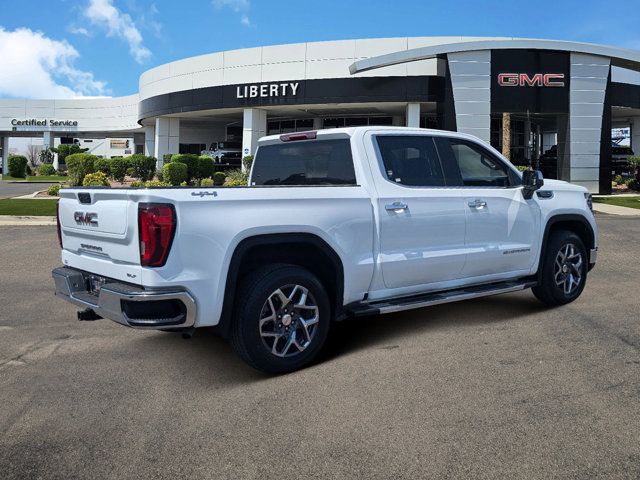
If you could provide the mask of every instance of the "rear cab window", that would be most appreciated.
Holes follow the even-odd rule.
[[[262,145],[257,150],[251,177],[251,185],[262,186],[306,186],[357,185],[350,142],[349,138],[324,140],[320,139],[286,142]]]

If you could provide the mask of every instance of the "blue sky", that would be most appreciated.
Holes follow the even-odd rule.
[[[139,0],[23,0],[16,2],[5,0],[0,26],[0,97],[58,98],[85,95],[124,95],[137,92],[138,75],[151,67],[181,58],[222,50],[273,44],[355,38],[446,35],[511,36],[576,40],[640,49],[640,11],[637,0],[621,0],[614,2],[587,0],[580,1],[542,0],[536,2],[408,0],[324,0],[318,1],[250,0],[157,0],[150,2]]]

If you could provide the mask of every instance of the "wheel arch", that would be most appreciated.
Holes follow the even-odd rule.
[[[344,297],[344,268],[342,260],[336,252],[324,239],[313,233],[272,233],[270,234],[260,234],[248,237],[239,242],[232,255],[226,277],[222,311],[217,330],[223,336],[227,337],[232,318],[235,299],[238,284],[247,273],[262,265],[270,263],[285,263],[300,266],[309,270],[318,277],[326,289],[331,302],[333,317],[339,316],[342,312]]]
[[[580,237],[587,251],[587,256],[590,256],[590,250],[595,248],[595,233],[593,228],[588,220],[585,216],[578,214],[559,214],[553,216],[548,219],[544,230],[542,246],[540,253],[540,259],[538,263],[538,278],[541,274],[542,268],[541,269],[542,261],[545,257],[549,238],[554,231],[561,230],[567,230],[572,232]],[[590,257],[588,262],[591,263]]]

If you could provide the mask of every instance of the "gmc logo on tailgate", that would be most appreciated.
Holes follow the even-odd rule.
[[[536,73],[531,76],[526,73],[500,73],[498,76],[498,83],[500,86],[511,87],[518,86],[523,87],[527,86],[532,87],[565,87],[565,75],[557,73],[547,73],[549,74]]]
[[[75,211],[74,214],[74,219],[77,224],[83,225],[98,226],[98,217],[97,213],[89,212],[85,212]]]

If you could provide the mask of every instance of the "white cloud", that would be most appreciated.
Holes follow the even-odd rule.
[[[246,27],[250,27],[252,24],[250,19],[247,13],[250,8],[250,0],[211,0],[214,7],[218,9],[229,8],[237,13],[242,13],[240,20],[240,24]]]
[[[227,7],[232,9],[237,12],[244,11],[248,10],[250,6],[250,0],[212,0],[213,5],[217,8],[222,8]]]
[[[89,32],[86,28],[82,27],[78,27],[73,25],[71,25],[67,27],[67,31],[75,35],[90,36]]]
[[[117,37],[122,39],[128,43],[130,53],[135,60],[139,63],[143,63],[151,57],[151,51],[143,45],[143,37],[133,21],[130,15],[122,12],[113,5],[113,0],[89,0],[89,4],[83,13],[90,21],[93,25],[106,30],[108,36]]]
[[[75,68],[73,64],[79,56],[78,51],[65,40],[61,41],[50,39],[41,32],[35,32],[26,28],[20,28],[13,31],[7,31],[0,27],[0,58],[2,58],[2,74],[0,74],[0,95],[12,97],[31,98],[70,98],[82,96],[103,96],[107,94],[106,83],[95,79],[92,73]]]

